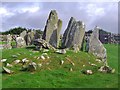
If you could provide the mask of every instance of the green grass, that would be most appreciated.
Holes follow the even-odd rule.
[[[50,57],[50,59],[46,59],[45,61],[35,59],[34,56],[38,57],[39,56],[43,53],[41,52],[32,52],[30,48],[28,49],[23,48],[19,49],[20,48],[15,48],[10,50],[4,49],[2,52],[2,58],[6,58],[9,60],[6,62],[12,63],[14,60],[19,59],[28,58],[26,59],[33,61],[37,63],[43,63],[43,65],[40,69],[40,67],[33,73],[25,71],[20,71],[21,67],[21,65],[14,65],[14,68],[9,68],[15,72],[15,73],[10,75],[6,74],[3,74],[2,77],[2,87],[5,88],[57,88],[66,88],[64,87],[71,88],[113,88],[118,87],[118,51],[117,53],[118,48],[116,45],[112,45],[106,44],[105,46],[107,50],[108,61],[109,65],[113,68],[115,68],[116,72],[113,74],[107,74],[98,72],[97,69],[97,68],[102,65],[95,61],[95,57],[92,55],[85,52],[81,52],[75,53],[72,51],[67,51],[67,53],[63,55],[62,54],[58,54],[51,51],[47,52]],[[94,71],[94,74],[92,75],[87,75],[80,73],[82,72],[80,71],[84,69],[90,69]],[[98,67],[94,67],[89,65],[88,62],[94,63],[98,65]],[[75,66],[72,66],[70,62],[66,59],[66,57],[68,58],[75,63]],[[16,54],[20,53],[17,58],[13,58],[12,55],[18,55]],[[64,60],[64,64],[62,65],[60,65],[60,60]],[[73,68],[73,72],[69,71],[70,68]],[[49,62],[49,66],[45,64]],[[87,65],[85,67],[81,66],[83,65]]]

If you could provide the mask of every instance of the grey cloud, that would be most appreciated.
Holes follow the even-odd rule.
[[[11,3],[3,3],[3,5],[2,6],[14,13],[16,14],[10,17],[7,17],[3,18],[4,20],[2,24],[3,24],[3,30],[8,30],[10,27],[19,26],[34,28],[37,28],[44,29],[46,21],[48,17],[50,10],[53,9],[57,10],[59,18],[62,19],[63,23],[62,32],[63,33],[67,26],[69,20],[71,16],[76,18],[76,20],[82,20],[86,25],[86,30],[92,29],[96,26],[95,25],[101,26],[99,27],[104,28],[108,31],[115,32],[116,34],[117,30],[117,4],[115,3],[110,3],[106,2],[102,3],[80,2],[82,3],[73,2],[75,3],[67,2],[53,2],[35,3],[26,2],[24,3],[13,3],[9,2]],[[100,7],[104,9],[105,11],[105,15],[101,16],[95,16],[91,18],[88,14],[87,11],[87,6],[90,4],[94,4],[98,7]],[[23,13],[20,13],[16,11],[13,10],[17,9],[15,10],[26,7],[34,6],[36,5],[40,7],[40,11],[39,9],[38,12],[32,13],[27,12]]]

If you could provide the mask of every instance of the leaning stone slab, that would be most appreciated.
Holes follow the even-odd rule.
[[[71,18],[68,24],[67,29],[66,28],[64,35],[63,33],[62,44],[62,48],[73,48],[77,53],[78,49],[79,47],[79,50],[82,49],[83,45],[83,40],[85,32],[85,26],[83,22],[81,21],[76,21],[75,18],[71,17]]]
[[[99,39],[99,28],[97,27],[96,26],[92,34],[89,39],[89,51],[87,52],[91,53],[101,59],[104,63],[105,64],[107,64],[107,60],[106,62],[107,58],[107,54],[106,49],[103,45]]]

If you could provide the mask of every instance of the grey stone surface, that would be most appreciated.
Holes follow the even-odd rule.
[[[7,45],[6,43],[3,47],[6,49],[12,49],[12,44],[11,46],[12,39],[12,35],[9,34],[7,35],[6,36]]]
[[[26,43],[23,37],[16,37],[16,46],[17,48],[21,48],[26,46]]]
[[[60,33],[62,25],[62,21],[59,19],[58,18],[57,12],[54,10],[53,9],[50,13],[49,17],[46,24],[42,38],[52,45],[53,47],[57,48],[59,44]]]
[[[85,26],[83,22],[81,21],[76,21],[72,16],[70,20],[71,21],[69,21],[67,29],[66,29],[62,39],[62,48],[73,48],[73,46],[77,46],[79,49],[80,50],[81,49],[83,44],[82,45],[83,41],[83,40],[85,32]]]
[[[99,28],[97,27],[96,26],[92,34],[89,39],[89,53],[91,53],[99,58],[106,64],[107,64],[106,58],[107,60],[107,54],[106,49],[100,41],[99,38]]]

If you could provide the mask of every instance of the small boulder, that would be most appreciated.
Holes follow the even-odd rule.
[[[97,70],[103,73],[113,73],[113,69],[111,67],[107,66],[102,66]]]
[[[8,60],[6,59],[2,59],[1,62],[6,62]]]
[[[32,63],[29,63],[28,67],[28,71],[32,72],[35,71],[36,71],[36,65],[38,65],[34,62],[30,62]]]
[[[55,51],[60,54],[65,54],[66,52],[66,50],[64,49],[59,50]]]
[[[3,67],[3,72],[7,73],[8,74],[12,74],[14,72],[9,69],[5,67]]]

